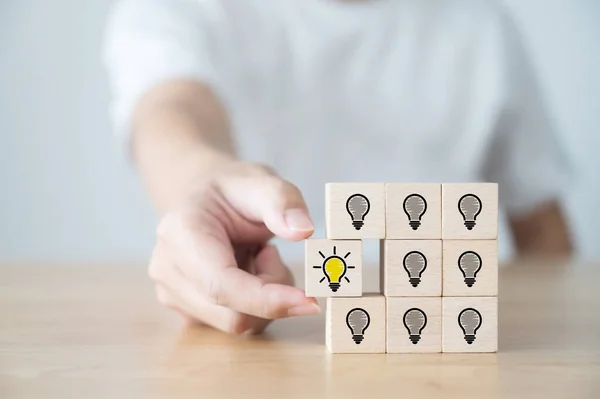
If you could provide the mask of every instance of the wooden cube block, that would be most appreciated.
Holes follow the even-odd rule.
[[[444,296],[498,296],[498,245],[496,240],[443,240],[443,286],[442,291]]]
[[[385,297],[380,294],[368,294],[359,298],[328,298],[326,314],[326,346],[331,353],[385,353],[386,341],[385,335],[386,325]]]
[[[310,239],[305,241],[305,287],[306,295],[312,297],[327,297],[338,296],[349,297],[362,295],[362,240],[340,240]]]
[[[386,338],[387,342],[387,353],[438,353],[442,351],[442,298],[392,298],[388,297],[386,310],[387,324]]]
[[[496,239],[498,235],[498,185],[493,183],[459,183],[455,184],[442,184],[442,239]]]
[[[497,352],[498,346],[498,297],[443,297],[442,302],[442,352]]]
[[[441,207],[441,184],[411,184],[391,183],[386,185],[386,239],[441,239],[442,212]]]
[[[327,239],[350,239],[385,238],[385,183],[327,183],[326,188],[326,221]]]
[[[433,297],[442,295],[442,240],[385,240],[382,242],[381,255],[383,266],[381,282],[383,294],[389,297],[409,297],[426,296]]]

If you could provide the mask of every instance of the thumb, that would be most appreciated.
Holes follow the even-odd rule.
[[[231,183],[235,186],[235,193],[227,199],[248,219],[255,222],[262,222],[275,235],[288,240],[297,241],[305,239],[311,236],[314,230],[314,226],[300,190],[293,184],[276,176],[267,175],[267,176],[256,176]],[[234,190],[228,190],[231,194]]]

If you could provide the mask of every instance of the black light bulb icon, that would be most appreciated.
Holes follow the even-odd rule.
[[[418,194],[411,194],[404,199],[403,206],[404,211],[408,217],[410,227],[414,230],[417,230],[421,224],[421,220],[422,216],[426,213],[427,207],[427,203],[424,197]]]
[[[352,333],[352,338],[354,342],[358,345],[362,342],[364,338],[364,334],[370,324],[370,317],[367,311],[361,308],[354,308],[349,311],[346,317],[346,323],[348,327]]]
[[[466,194],[459,199],[458,204],[458,208],[464,220],[464,225],[468,230],[472,230],[476,224],[476,220],[477,216],[481,213],[482,207],[482,203],[479,197],[473,194]]]
[[[412,343],[416,345],[420,341],[422,330],[426,327],[427,323],[427,317],[425,313],[420,309],[416,308],[411,308],[404,313],[403,319],[403,323],[405,327],[409,333],[409,338]]]
[[[480,255],[473,251],[466,251],[461,254],[458,259],[458,266],[462,273],[464,278],[464,281],[468,287],[472,287],[476,281],[476,277],[477,273],[481,270],[483,264]]]
[[[403,262],[403,266],[407,273],[409,277],[409,281],[413,287],[417,287],[421,281],[422,273],[426,270],[427,266],[427,260],[424,254],[418,251],[411,251],[404,256]]]
[[[465,341],[470,345],[474,342],[476,338],[476,334],[477,330],[481,327],[482,323],[482,316],[480,312],[473,308],[466,308],[459,313],[458,319],[458,323],[463,332]]]
[[[354,194],[347,199],[346,206],[346,210],[350,215],[352,219],[352,224],[356,230],[360,230],[364,224],[364,220],[365,216],[369,213],[370,209],[370,203],[367,197],[361,194]]]

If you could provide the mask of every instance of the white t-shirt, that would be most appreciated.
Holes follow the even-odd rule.
[[[499,182],[502,213],[515,214],[526,212],[544,200],[559,196],[566,181],[565,159],[520,38],[509,17],[490,0],[376,0],[357,2],[314,0],[131,0],[117,3],[108,23],[105,57],[114,94],[113,115],[117,132],[127,138],[130,114],[140,96],[156,84],[174,78],[195,78],[209,84],[227,107],[243,159],[268,163],[302,189],[317,226],[316,236],[324,234],[324,184],[330,181],[438,182],[489,181]],[[504,258],[511,252],[505,224],[501,224],[500,247]]]

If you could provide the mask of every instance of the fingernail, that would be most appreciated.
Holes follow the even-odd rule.
[[[284,217],[287,225],[290,230],[303,232],[310,231],[314,230],[314,226],[306,210],[302,209],[291,209],[286,211],[285,212]]]
[[[288,309],[288,316],[301,316],[319,314],[321,310],[319,306],[316,304],[305,304],[307,305],[302,305],[294,307]]]

